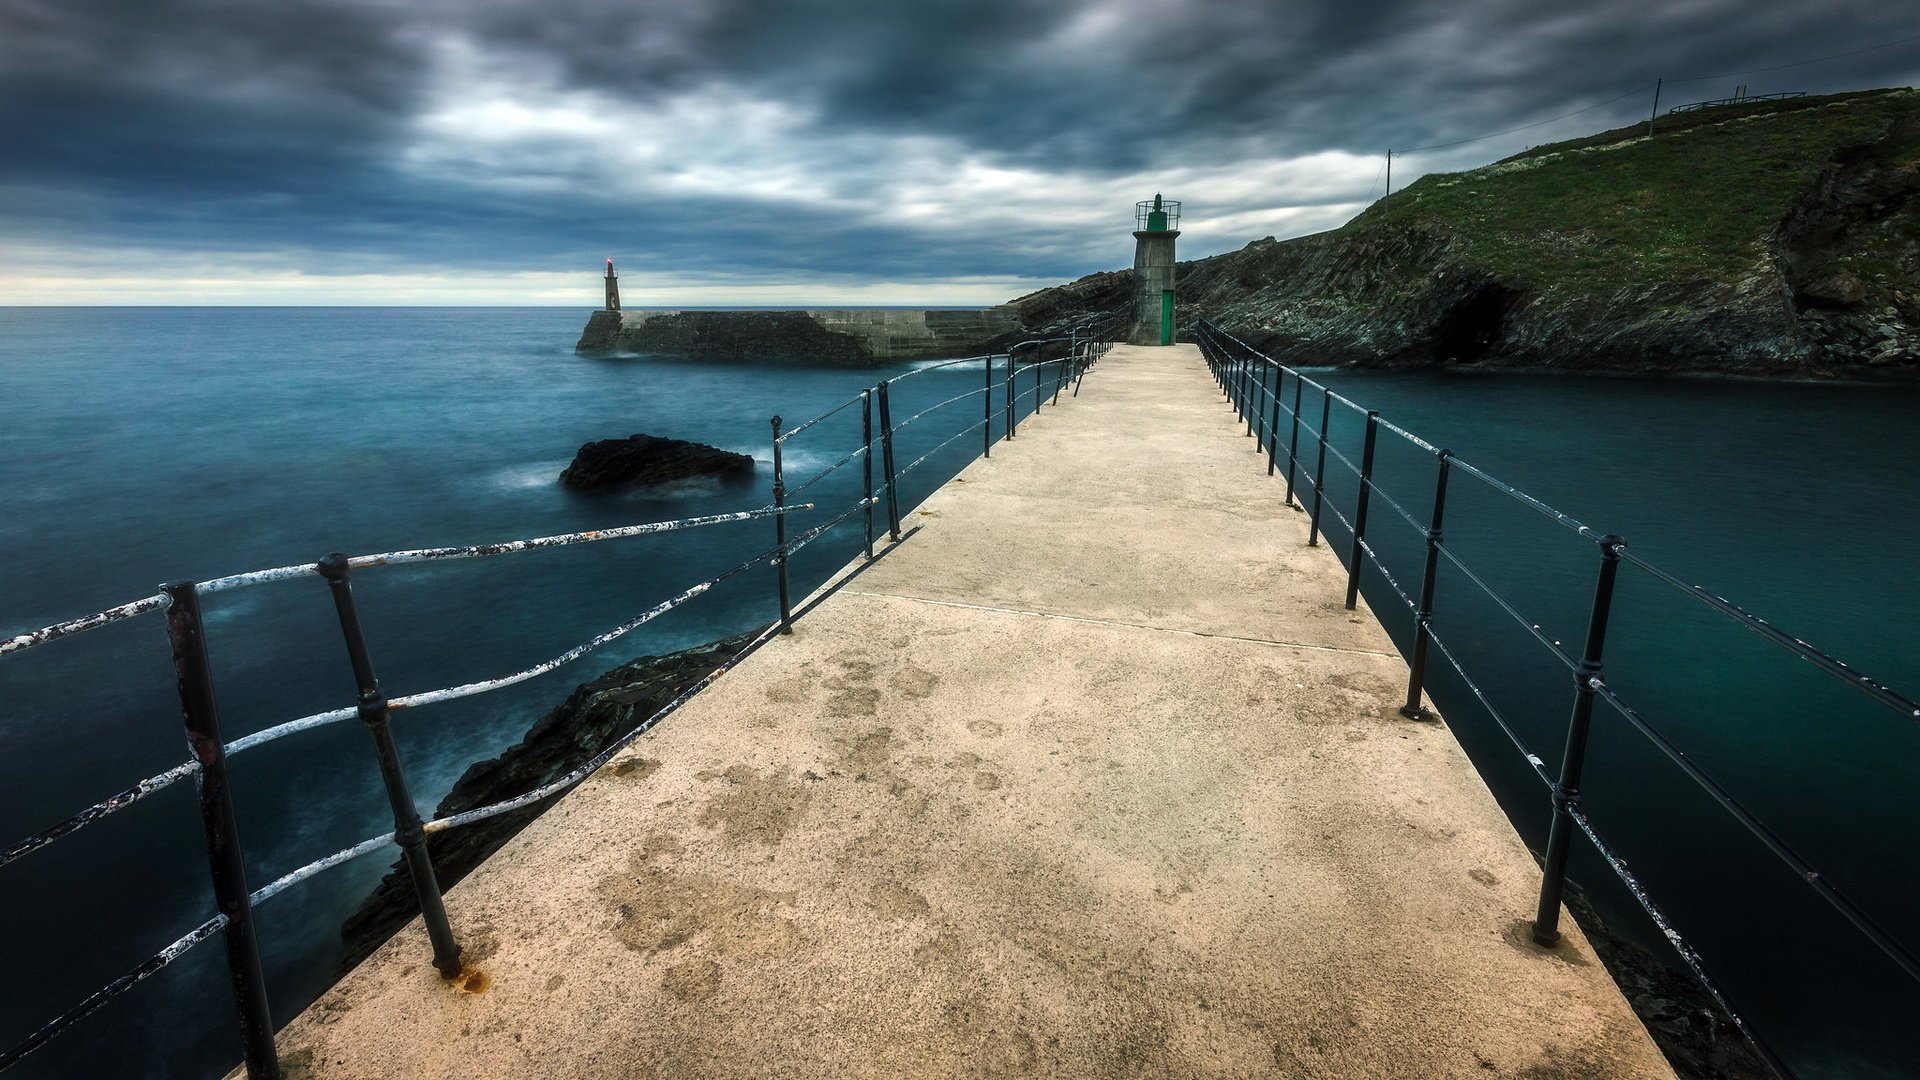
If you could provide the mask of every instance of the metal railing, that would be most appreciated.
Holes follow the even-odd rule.
[[[1634,553],[1620,535],[1604,534],[1520,491],[1254,348],[1203,319],[1189,328],[1220,387],[1265,452],[1269,476],[1284,468],[1285,501],[1309,513],[1309,545],[1319,545],[1324,514],[1331,513],[1349,531],[1345,607],[1356,608],[1363,566],[1371,565],[1413,616],[1413,636],[1408,652],[1409,682],[1400,714],[1414,720],[1428,715],[1422,705],[1431,651],[1438,651],[1548,789],[1552,815],[1532,936],[1543,947],[1556,943],[1572,833],[1582,833],[1757,1053],[1783,1078],[1795,1075],[1771,1045],[1732,1006],[1700,956],[1593,823],[1581,804],[1581,788],[1595,700],[1605,700],[1635,730],[1906,975],[1920,981],[1920,958],[1673,741],[1607,682],[1603,660],[1619,568],[1623,563],[1694,600],[1909,720],[1920,720],[1920,704],[1723,599]],[[1582,648],[1577,656],[1561,646],[1448,547],[1443,526],[1450,478],[1458,473],[1596,545],[1597,567]],[[1572,674],[1575,685],[1558,772],[1534,752],[1433,627],[1436,582],[1442,559]],[[1376,448],[1381,431],[1432,458],[1434,472],[1430,518],[1422,522],[1375,483]],[[1376,499],[1419,534],[1426,550],[1417,592],[1410,594],[1392,575],[1367,536]],[[1361,460],[1357,463],[1328,443],[1332,410],[1336,405],[1363,417]],[[1329,455],[1357,482],[1351,520],[1325,495]],[[1303,428],[1313,442],[1311,472],[1305,470],[1300,438]],[[1313,492],[1310,508],[1295,501],[1302,486]]]
[[[1668,115],[1685,113],[1715,107],[1730,106],[1758,102],[1795,99],[1808,96],[1806,92],[1779,92],[1769,94],[1747,95],[1702,101],[1672,107],[1667,111]]]
[[[17,1064],[111,1000],[157,974],[215,935],[223,938],[249,1078],[280,1076],[253,908],[308,878],[393,844],[401,850],[431,943],[433,965],[449,980],[462,975],[461,960],[425,837],[511,812],[563,793],[601,767],[775,634],[789,632],[793,621],[788,565],[796,552],[858,514],[865,517],[865,559],[875,558],[875,508],[884,502],[889,537],[901,541],[899,487],[902,479],[946,448],[980,429],[982,454],[992,453],[995,388],[1003,387],[1004,439],[1016,436],[1019,402],[1031,396],[1030,416],[1070,387],[1076,397],[1082,379],[1115,338],[1117,321],[1099,317],[1072,326],[1064,336],[1018,342],[1002,353],[930,364],[877,384],[814,418],[783,431],[781,417],[773,417],[773,505],[751,510],[473,546],[432,548],[356,556],[334,553],[308,563],[167,585],[151,596],[0,641],[0,659],[154,611],[164,611],[190,758],[0,850],[2,868],[191,776],[195,779],[216,913],[0,1053],[0,1072]],[[351,588],[353,573],[380,567],[486,557],[769,519],[775,523],[775,544],[544,662],[502,677],[389,698],[377,678]],[[416,810],[389,726],[394,712],[500,690],[570,663],[764,563],[776,568],[779,618],[730,658],[568,774],[518,796],[424,822]],[[355,716],[370,732],[395,828],[302,866],[250,890],[228,775],[228,760],[258,746]],[[229,741],[222,736],[200,600],[208,594],[307,577],[321,578],[328,587],[357,690],[356,704],[293,719]],[[785,443],[857,403],[862,409],[862,442],[816,475],[790,488],[785,484]],[[935,403],[896,424],[891,417],[892,389],[915,376],[968,364],[983,365],[984,386]],[[981,417],[905,466],[894,465],[895,436],[918,420],[977,395],[985,397]],[[790,500],[857,459],[864,467],[862,495],[835,516],[789,538],[787,517],[817,504]],[[1018,387],[1022,364],[1034,377],[1029,388]],[[875,441],[880,447],[881,477],[875,479]]]

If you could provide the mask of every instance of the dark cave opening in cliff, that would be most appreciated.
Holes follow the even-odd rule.
[[[1473,363],[1485,358],[1491,347],[1502,337],[1508,313],[1519,298],[1519,294],[1500,285],[1487,284],[1476,288],[1453,305],[1433,326],[1431,342],[1433,359],[1437,363]]]

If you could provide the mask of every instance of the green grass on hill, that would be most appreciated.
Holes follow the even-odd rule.
[[[1766,256],[1768,237],[1841,150],[1883,138],[1897,121],[1920,122],[1920,92],[1893,90],[1708,109],[1661,120],[1656,137],[1647,139],[1643,125],[1543,147],[1467,173],[1429,175],[1371,207],[1345,230],[1419,229],[1451,235],[1461,244],[1460,257],[1518,286],[1558,293],[1593,293],[1645,285],[1733,279],[1753,268]],[[1888,150],[1896,161],[1920,157],[1920,138]]]

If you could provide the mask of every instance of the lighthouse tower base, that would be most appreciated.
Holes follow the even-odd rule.
[[[1173,343],[1175,319],[1174,302],[1175,240],[1181,234],[1176,230],[1134,231],[1137,243],[1134,267],[1133,316],[1127,340],[1132,345],[1165,345]]]

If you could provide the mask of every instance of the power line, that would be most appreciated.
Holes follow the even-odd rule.
[[[1675,82],[1702,81],[1783,70],[1861,54],[1915,41],[1920,41],[1920,35],[1913,35],[1862,48],[1801,61],[1749,70],[1669,79],[1664,81]]]
[[[1407,149],[1396,149],[1396,153],[1405,154],[1456,147],[1553,123],[1589,112],[1624,99],[1645,93],[1653,87],[1644,84],[1617,96],[1556,117],[1462,140]]]
[[[1396,149],[1394,153],[1405,154],[1457,147],[1558,122],[1646,92],[1652,88],[1643,84],[1617,96],[1556,117],[1466,139],[1406,149]],[[1666,79],[1662,81],[1677,83],[1703,81],[1784,70],[1862,54],[1920,40],[1920,33],[1861,48],[1790,63],[1748,70]]]

